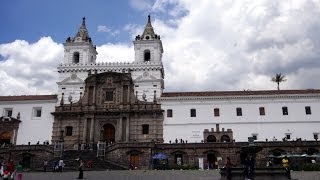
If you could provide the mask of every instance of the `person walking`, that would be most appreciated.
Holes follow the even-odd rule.
[[[60,159],[58,163],[59,172],[62,172],[63,171],[64,163],[62,159]]]
[[[228,156],[227,159],[225,166],[226,168],[226,175],[228,180],[231,180],[232,176],[232,168],[233,164],[232,164],[230,159]]]
[[[289,160],[286,155],[282,160],[282,164],[286,171],[288,179],[291,179],[290,168],[289,164]]]
[[[46,172],[47,171],[48,161],[46,160],[44,160],[43,165],[43,171]]]
[[[80,158],[79,162],[79,166],[78,168],[79,170],[79,174],[78,179],[83,179],[83,162]]]
[[[19,162],[16,169],[17,174],[16,172],[17,176],[16,175],[17,179],[18,180],[22,180],[22,177],[23,167],[21,162]]]

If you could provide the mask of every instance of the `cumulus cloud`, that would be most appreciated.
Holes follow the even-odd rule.
[[[157,0],[153,1],[141,0],[129,0],[130,5],[138,11],[151,12],[152,22],[155,32],[161,36],[164,48],[163,61],[165,69],[165,91],[199,91],[222,90],[257,90],[276,89],[277,85],[270,80],[277,72],[286,75],[287,81],[281,84],[281,89],[299,89],[320,88],[320,60],[320,43],[319,39],[320,23],[320,4],[316,0],[286,1],[267,0],[255,1],[250,0],[236,1],[219,1],[205,0],[201,1],[187,0]],[[0,80],[2,81],[0,93],[5,94],[14,93],[27,94],[36,92],[49,93],[55,92],[57,72],[55,74],[57,64],[62,62],[63,52],[63,46],[54,42],[49,37],[45,37],[33,44],[20,40],[10,43],[0,45]],[[119,44],[105,44],[97,47],[98,55],[97,62],[132,62],[134,58],[133,45],[122,44],[120,41]],[[133,40],[137,34],[142,34],[145,24],[136,24],[125,24],[122,30],[130,33]],[[113,32],[109,27],[102,25],[97,28],[99,32],[109,33]]]
[[[100,25],[97,27],[97,31],[100,32],[109,34],[113,36],[117,35],[121,32],[118,30],[113,30],[104,25]]]
[[[149,8],[161,12],[167,6],[174,7],[170,10],[177,13],[168,13],[169,17],[156,16],[153,25],[156,33],[161,35],[165,53],[163,57],[166,72],[165,81],[166,91],[238,90],[249,89],[253,90],[270,89],[276,89],[276,85],[269,80],[277,73],[285,74],[288,80],[281,85],[282,89],[293,89],[320,88],[319,76],[320,64],[320,45],[319,36],[320,24],[318,20],[320,16],[320,5],[315,1],[271,1],[267,0],[257,1],[197,1],[187,0],[183,1],[171,0],[158,0]],[[180,12],[188,12],[180,16],[175,16]],[[168,23],[169,18],[175,19]]]
[[[134,60],[134,51],[133,46],[129,46],[125,44],[113,44],[109,43],[109,44],[102,45],[97,47],[98,54],[97,58],[97,62],[133,62]]]
[[[56,82],[57,78],[56,67],[62,61],[63,55],[63,48],[61,44],[57,44],[49,37],[44,37],[32,44],[30,44],[23,40],[17,40],[11,43],[5,44],[0,44],[0,53],[3,57],[3,59],[0,63],[0,80],[1,82],[0,95],[14,95],[37,94],[52,94],[56,92],[57,87]]]

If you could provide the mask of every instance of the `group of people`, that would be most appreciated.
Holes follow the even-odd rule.
[[[62,172],[65,165],[64,161],[63,160],[63,159],[58,160],[60,161],[53,161],[52,171],[55,172]],[[46,160],[44,162],[44,167],[43,165],[44,171],[45,173],[46,171],[46,169],[48,164]]]
[[[255,160],[253,156],[247,156],[244,161],[244,173],[245,179],[253,179],[254,177],[255,164]],[[226,176],[228,180],[231,180],[232,176],[232,167],[234,167],[234,163],[233,165],[229,157],[227,157],[227,160],[225,164]],[[291,174],[290,169],[289,160],[286,155],[282,160],[282,167],[285,168],[286,174],[289,180],[290,178],[291,180]],[[272,165],[272,161],[270,160],[268,160],[267,165],[267,167],[271,167]]]
[[[16,167],[14,163],[12,160],[9,160],[6,164],[4,161],[0,163],[0,177],[4,178],[2,179],[5,180],[14,180],[12,179],[22,180],[22,176],[23,168],[21,161],[20,163],[19,161]]]

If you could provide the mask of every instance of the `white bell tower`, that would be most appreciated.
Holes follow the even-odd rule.
[[[88,77],[88,71],[93,68],[83,68],[88,66],[92,67],[96,62],[97,53],[96,48],[93,44],[91,39],[88,33],[85,22],[85,18],[83,17],[82,23],[76,35],[72,38],[69,36],[64,44],[64,58],[62,63],[58,66],[59,79],[57,83],[58,85],[58,103],[68,104],[72,102],[77,102],[80,98],[83,93],[85,88],[85,84],[84,80]]]
[[[162,59],[163,49],[162,42],[159,35],[155,34],[151,23],[151,19],[149,14],[148,20],[143,33],[140,37],[140,35],[136,36],[134,43],[135,59],[134,64],[140,67],[139,68],[131,72],[133,81],[135,86],[135,90],[139,99],[146,101],[152,101],[160,97],[163,91],[164,87],[164,72],[163,68]]]
[[[85,17],[83,17],[83,19],[81,27],[80,27],[78,32],[74,38],[70,38],[69,36],[64,44],[65,51],[64,55],[64,59],[63,63],[66,64],[86,64],[95,63],[96,61],[97,52],[95,47],[92,43],[92,41],[90,37],[89,36],[85,23]]]

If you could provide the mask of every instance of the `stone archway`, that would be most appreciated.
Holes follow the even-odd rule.
[[[104,139],[107,143],[114,142],[115,142],[115,127],[111,124],[107,123],[109,124],[105,124],[103,127],[103,141]]]
[[[6,132],[2,132],[0,135],[0,145],[4,144],[2,143],[9,144],[11,143],[12,133],[9,131],[4,131]]]

